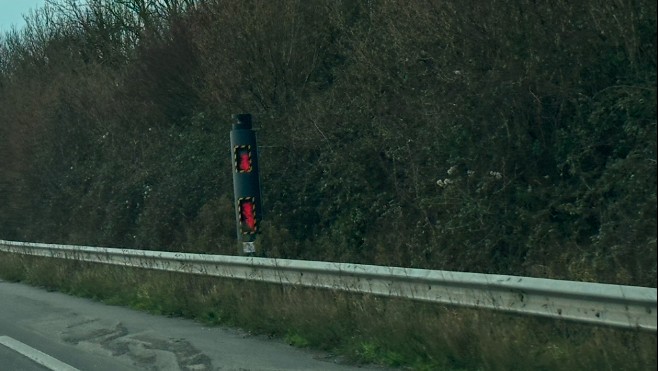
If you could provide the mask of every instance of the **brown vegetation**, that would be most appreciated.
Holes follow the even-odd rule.
[[[227,148],[231,113],[251,112],[257,119],[267,226],[260,240],[261,255],[533,276],[656,286],[656,1],[411,1],[248,1],[196,0],[140,1],[53,1],[29,17],[27,27],[3,35],[0,44],[0,238],[7,239],[229,254],[235,251],[231,177]]]

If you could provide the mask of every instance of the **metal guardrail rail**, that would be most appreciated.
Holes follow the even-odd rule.
[[[0,251],[11,253],[55,258],[68,259],[141,268],[310,287],[403,298],[453,305],[494,310],[570,320],[587,323],[657,332],[657,289],[653,288],[511,276],[339,263],[248,257],[179,253],[155,251],[19,242],[0,240]]]

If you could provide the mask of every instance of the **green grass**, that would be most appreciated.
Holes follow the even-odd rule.
[[[344,356],[355,363],[371,363],[416,370],[656,370],[656,334],[584,325],[575,323],[478,310],[449,307],[413,301],[258,283],[41,258],[20,256],[0,253],[0,277],[71,294],[90,298],[114,305],[123,305],[161,315],[192,318],[207,324],[237,326],[254,333],[282,338],[293,346],[321,349]]]

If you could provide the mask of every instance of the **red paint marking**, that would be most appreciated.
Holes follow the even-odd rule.
[[[255,228],[256,223],[254,210],[254,206],[252,202],[245,202],[241,205],[242,211],[242,215],[244,223],[252,230],[256,229]]]
[[[247,153],[246,151],[241,153],[240,154],[239,170],[244,171],[249,171],[251,167],[248,151]]]

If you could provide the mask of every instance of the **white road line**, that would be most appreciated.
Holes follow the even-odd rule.
[[[79,370],[52,357],[19,341],[7,336],[0,336],[0,344],[5,346],[19,353],[37,363],[53,371],[79,371]]]

